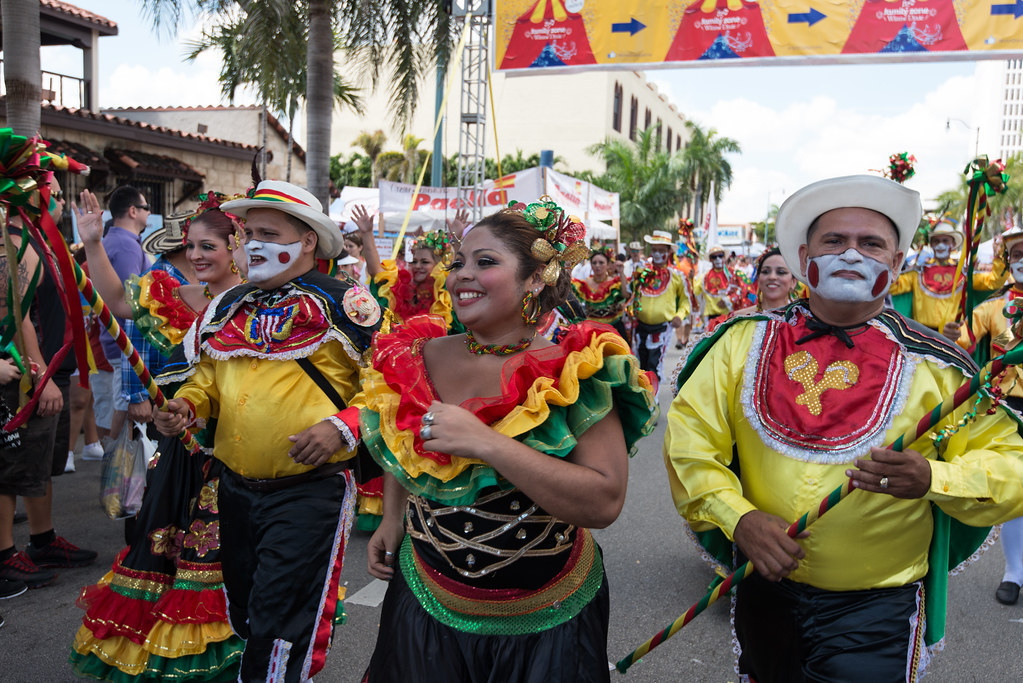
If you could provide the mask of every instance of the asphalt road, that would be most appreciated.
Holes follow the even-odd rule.
[[[672,621],[702,596],[713,575],[683,532],[683,525],[670,502],[661,456],[665,419],[662,415],[657,432],[643,442],[631,464],[629,491],[624,511],[616,524],[595,534],[603,549],[611,589],[610,658],[616,661]],[[121,523],[108,520],[98,506],[99,463],[79,463],[79,472],[55,479],[55,519],[58,532],[77,544],[99,550],[100,558],[94,567],[63,571],[55,584],[0,603],[7,625],[0,630],[0,681],[10,683],[75,681],[65,660],[82,614],[74,603],[82,586],[99,579],[123,544]],[[932,683],[1023,681],[1023,659],[1018,655],[1023,637],[1023,604],[1005,608],[992,597],[1002,573],[1001,550],[997,545],[965,572],[951,579],[947,646],[932,662],[927,680]],[[713,605],[680,633],[635,665],[626,676],[613,678],[636,683],[682,681],[722,683],[739,680],[734,671],[728,604],[725,600]],[[359,681],[375,644],[382,585],[365,573],[367,536],[353,531],[343,573],[348,592],[348,623],[335,631],[335,643],[318,683]],[[22,523],[14,531],[19,547],[27,543],[28,527]],[[661,390],[662,406],[666,409],[669,398],[667,390]],[[671,351],[669,366],[674,367],[679,352]]]

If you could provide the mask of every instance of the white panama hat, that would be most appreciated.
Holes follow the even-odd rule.
[[[896,182],[879,176],[867,175],[854,175],[821,180],[807,185],[790,196],[781,206],[776,217],[777,238],[782,256],[793,273],[800,281],[806,282],[800,268],[799,247],[807,242],[807,233],[812,223],[823,214],[839,208],[866,208],[885,215],[895,226],[899,238],[898,251],[907,254],[923,214],[919,193]]]
[[[652,245],[665,245],[670,247],[674,245],[671,233],[660,230],[654,230],[652,235],[644,235],[643,237],[644,241]]]
[[[343,233],[336,223],[323,213],[321,204],[315,196],[301,187],[283,181],[265,180],[258,184],[252,197],[239,199],[227,202],[221,205],[221,210],[232,213],[244,219],[249,209],[274,209],[296,217],[316,232],[318,237],[316,258],[331,259],[336,258],[344,249]]]
[[[965,236],[957,229],[955,225],[949,222],[948,219],[942,219],[933,227],[928,236],[928,242],[933,238],[939,236],[949,236],[953,238],[954,242],[952,249],[954,251],[959,249],[962,245]]]

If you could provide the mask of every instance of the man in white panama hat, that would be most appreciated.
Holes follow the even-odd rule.
[[[669,328],[677,329],[688,322],[691,310],[688,282],[680,273],[669,267],[669,256],[673,248],[672,235],[666,231],[656,230],[650,235],[644,235],[644,241],[651,245],[651,263],[633,270],[631,285],[634,295],[632,308],[636,323],[632,346],[643,370],[655,371],[660,381],[664,380],[663,373],[664,352],[670,338]]]
[[[955,272],[957,267],[956,252],[962,247],[963,235],[949,218],[942,218],[932,228],[928,238],[933,257],[920,261],[912,268],[901,274],[893,284],[890,293],[894,296],[910,293],[912,297],[912,318],[924,325],[954,338],[958,333],[960,322],[956,322],[962,290],[963,282],[955,282]],[[976,290],[996,290],[1005,281],[1006,273],[1004,260],[996,257],[994,270],[987,272],[975,272],[971,286]]]
[[[780,249],[789,267],[809,286],[809,298],[782,309],[731,318],[695,347],[679,369],[677,395],[669,412],[664,454],[675,506],[708,548],[718,548],[718,560],[732,567],[732,549],[757,570],[737,587],[734,617],[740,672],[761,683],[815,680],[916,680],[943,637],[947,572],[985,543],[989,525],[1023,514],[1023,443],[1014,420],[1002,408],[987,416],[988,399],[981,403],[976,422],[958,426],[963,409],[940,421],[938,428],[957,426],[940,444],[940,457],[926,435],[899,452],[883,447],[917,426],[917,421],[977,370],[965,352],[938,334],[884,307],[884,299],[922,215],[918,193],[877,176],[851,176],[815,182],[789,197],[776,216]],[[787,526],[843,486],[858,488],[795,540],[786,534]]]
[[[694,288],[694,293],[698,300],[702,301],[703,313],[706,323],[711,324],[728,316],[735,307],[735,298],[741,291],[740,281],[730,267],[726,267],[725,251],[721,246],[715,245],[708,250],[708,258],[712,267],[702,277],[698,277]]]
[[[249,284],[237,286],[214,301],[186,338],[186,362],[166,369],[166,375],[189,377],[155,421],[163,434],[175,434],[192,422],[218,419],[213,455],[226,465],[219,485],[220,547],[231,626],[246,642],[238,680],[305,681],[323,667],[338,600],[338,580],[354,510],[355,486],[348,466],[356,452],[352,429],[338,415],[358,388],[358,370],[380,318],[379,307],[367,312],[358,288],[317,271],[317,259],[335,259],[343,249],[342,234],[310,192],[288,183],[263,180],[246,198],[225,202],[220,208],[243,218]]]

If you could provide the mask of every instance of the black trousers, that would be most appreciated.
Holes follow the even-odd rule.
[[[657,375],[659,380],[663,381],[662,373],[663,359],[668,340],[668,332],[669,326],[667,322],[657,325],[650,325],[637,321],[635,333],[636,339],[634,346],[635,353],[640,363],[641,370],[652,371]],[[655,345],[647,341],[652,337],[658,340]]]
[[[739,669],[758,683],[797,683],[807,681],[883,683],[906,680],[911,650],[922,637],[922,618],[914,619],[922,609],[922,600],[918,603],[919,585],[915,583],[895,588],[841,592],[828,591],[785,580],[773,584],[755,573],[736,587],[735,630],[740,646]]]
[[[239,674],[239,681],[304,681],[321,669],[330,643],[342,561],[352,516],[354,484],[348,490],[345,472],[277,491],[259,492],[248,489],[240,477],[225,467],[219,490],[221,561],[232,629],[246,641]]]

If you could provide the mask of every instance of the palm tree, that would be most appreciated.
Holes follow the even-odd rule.
[[[383,131],[379,129],[372,133],[362,131],[352,143],[352,146],[361,148],[365,154],[370,159],[371,167],[371,177],[372,187],[377,187],[381,174],[381,170],[378,163],[378,159],[383,151],[384,144],[386,143],[386,136]]]
[[[6,92],[6,104],[7,124],[17,135],[32,136],[39,132],[41,111],[40,19],[40,0],[3,0],[0,6],[3,27],[2,34],[4,57],[4,77]]]
[[[689,139],[681,154],[681,172],[685,180],[685,189],[680,198],[687,216],[689,205],[695,201],[694,216],[702,216],[703,208],[710,199],[710,188],[714,187],[714,202],[719,203],[725,190],[730,186],[733,177],[731,166],[724,155],[734,153],[741,153],[741,148],[738,142],[730,138],[718,136],[717,131],[712,128],[705,130],[694,121],[686,120],[686,126],[689,131]]]
[[[219,78],[224,96],[233,103],[238,87],[245,85],[252,87],[264,102],[278,113],[284,113],[289,120],[287,178],[290,182],[294,120],[300,103],[306,96],[307,86],[306,23],[300,6],[293,4],[253,3],[247,13],[237,15],[203,32],[201,38],[190,43],[187,59],[192,60],[207,50],[218,49],[223,55]],[[362,102],[355,87],[346,82],[340,72],[333,69],[333,105],[348,107],[362,114]]]
[[[332,87],[335,34],[347,55],[355,62],[361,63],[375,88],[382,71],[387,71],[393,90],[390,102],[392,116],[404,133],[418,105],[420,80],[424,74],[433,73],[433,65],[447,66],[453,43],[446,0],[425,0],[418,2],[403,0],[385,0],[370,2],[366,0],[300,0],[293,2],[284,0],[139,0],[157,28],[167,22],[176,26],[184,14],[201,12],[220,20],[230,18],[235,12],[250,13],[259,5],[274,5],[283,16],[290,4],[296,11],[303,11],[307,30],[306,61],[307,168],[309,188],[327,207]]]
[[[630,239],[635,239],[652,229],[660,229],[675,214],[677,207],[677,198],[681,182],[680,166],[668,153],[657,151],[655,144],[655,129],[651,127],[641,132],[634,144],[630,141],[609,140],[592,146],[588,151],[602,158],[607,166],[606,172],[592,181],[597,185],[620,194],[620,218],[622,230],[628,233]]]
[[[423,138],[421,138],[408,134],[403,139],[404,157],[402,168],[403,183],[411,184],[416,181],[416,171],[418,167],[419,153],[418,146],[423,142]]]

